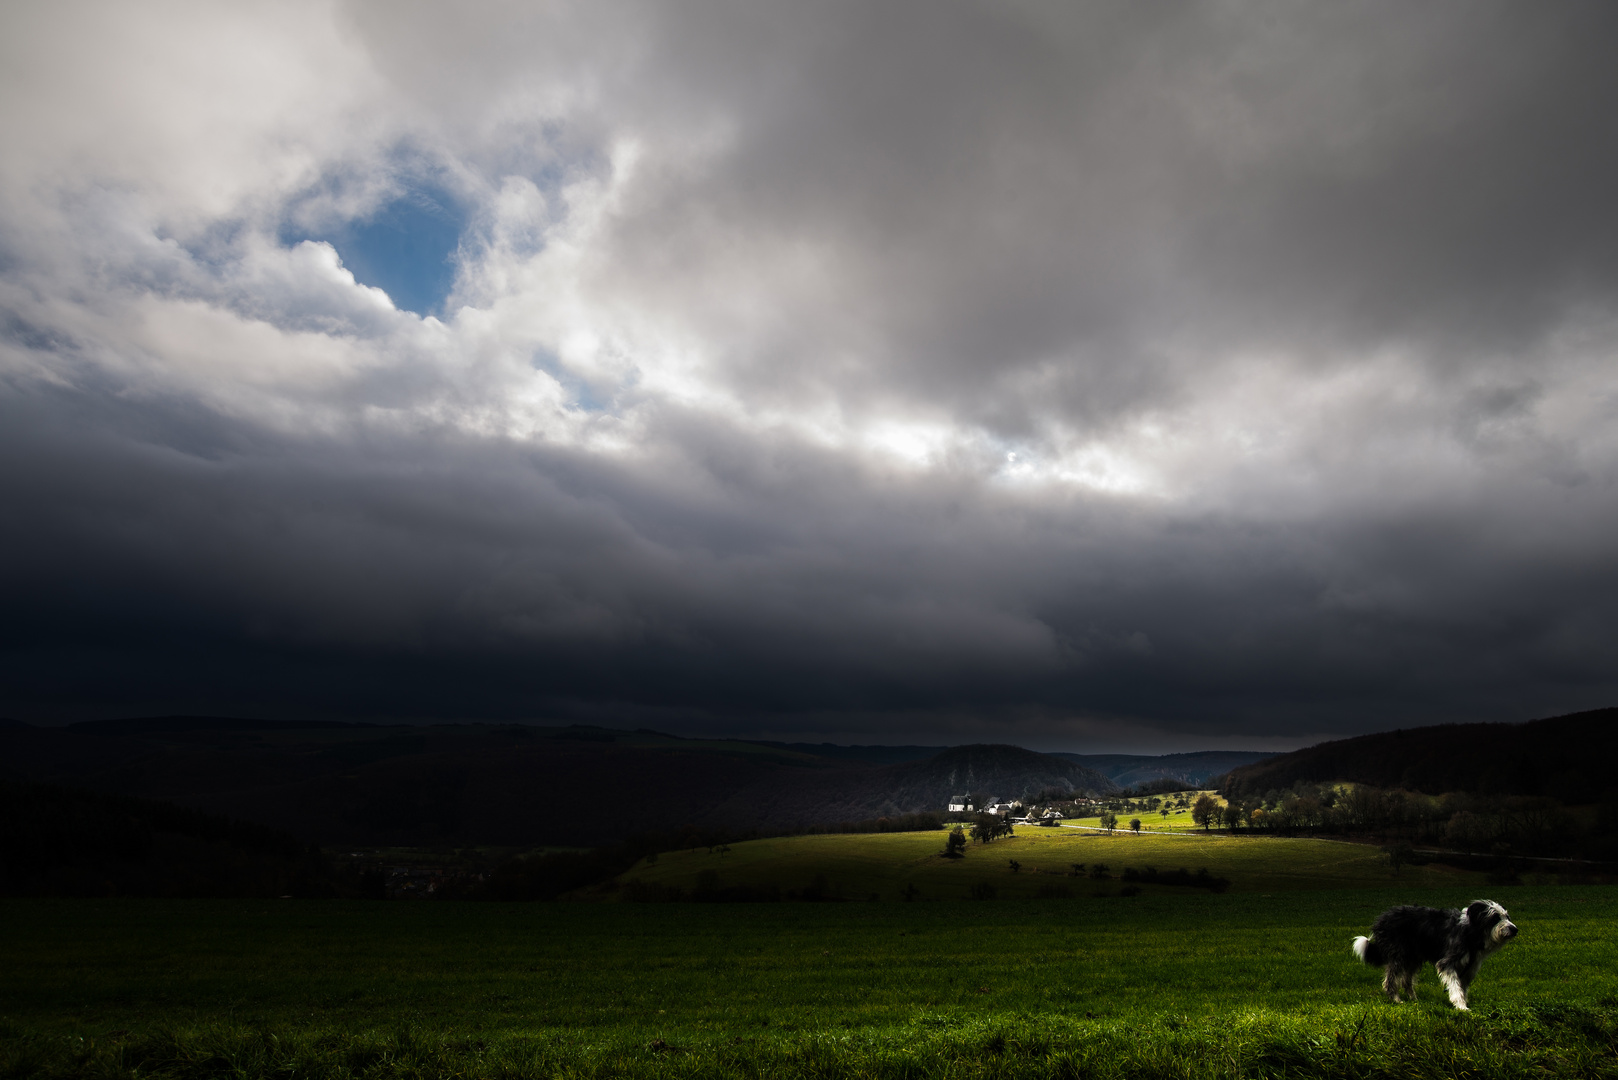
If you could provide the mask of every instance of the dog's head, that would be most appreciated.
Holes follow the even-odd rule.
[[[1469,905],[1462,917],[1468,928],[1481,937],[1485,948],[1490,950],[1503,946],[1517,935],[1518,929],[1510,920],[1504,907],[1493,901],[1480,900]]]

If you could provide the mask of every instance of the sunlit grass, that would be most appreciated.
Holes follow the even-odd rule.
[[[1403,866],[1396,880],[1377,846],[1329,840],[1209,833],[1170,835],[1091,832],[1079,829],[1018,826],[1014,837],[969,845],[964,860],[941,859],[944,832],[828,835],[779,838],[662,854],[625,872],[619,880],[648,882],[689,890],[695,888],[703,871],[714,871],[720,886],[776,887],[784,891],[804,889],[820,876],[831,894],[850,899],[896,901],[912,886],[922,900],[967,899],[975,885],[989,884],[1001,899],[1034,898],[1064,891],[1078,898],[1117,892],[1123,868],[1208,869],[1211,875],[1228,879],[1235,893],[1328,888],[1384,888],[1397,883],[1411,889],[1481,886],[1485,875],[1440,865]],[[1100,863],[1111,877],[1092,877]]]

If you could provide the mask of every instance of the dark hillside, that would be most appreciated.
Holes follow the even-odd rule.
[[[1118,788],[1102,773],[1056,755],[1044,754],[1009,745],[978,744],[952,748],[923,761],[895,765],[882,771],[889,789],[919,803],[930,800],[937,806],[952,793],[979,792],[1004,799],[1030,797],[1045,789],[1083,790],[1102,795]]]
[[[1285,790],[1300,781],[1314,783],[1341,781],[1436,794],[1458,791],[1505,795],[1549,795],[1574,802],[1597,798],[1618,784],[1618,709],[1610,708],[1517,724],[1497,723],[1459,724],[1399,730],[1324,743],[1232,770],[1224,790],[1237,798],[1253,798],[1272,790]]]
[[[1273,753],[1246,751],[1203,751],[1155,756],[1118,754],[1088,755],[1069,753],[1056,753],[1051,756],[1061,757],[1102,773],[1120,787],[1133,787],[1159,779],[1166,778],[1198,784],[1236,768],[1273,757]]]
[[[880,765],[882,748],[862,747],[850,756],[775,744],[681,738],[655,732],[481,724],[417,726],[279,724],[241,719],[151,718],[53,728],[0,727],[0,780],[61,785],[138,798],[162,800],[279,829],[321,845],[591,845],[616,842],[634,834],[691,825],[720,830],[783,830],[943,809],[950,794],[970,792],[1010,799],[1049,788],[1115,791],[1107,777],[1061,758],[1009,746],[963,746],[921,759]],[[909,759],[917,748],[897,748],[895,755]]]
[[[827,743],[788,743],[759,741],[759,745],[785,749],[852,764],[879,766],[921,760],[932,757],[949,749],[944,746],[920,746],[852,745],[846,746]]]
[[[427,743],[419,752],[379,759],[342,772],[330,772],[281,788],[240,790],[196,800],[198,804],[264,820],[277,819],[301,834],[323,835],[358,844],[404,844],[591,845],[616,841],[638,833],[690,823],[750,827],[752,820],[727,821],[713,809],[743,790],[786,790],[801,782],[800,774],[835,769],[823,762],[724,751],[699,744],[690,749],[528,736],[522,730],[494,729],[478,739],[464,737]]]
[[[751,784],[780,788],[801,772],[846,767],[814,756],[750,744],[591,728],[541,728],[521,725],[315,726],[238,721],[157,724],[144,720],[62,728],[0,728],[0,780],[55,784],[135,797],[165,800],[290,831],[307,842],[335,845],[476,843],[539,845],[611,842],[656,824],[696,822],[735,792]]]
[[[159,716],[76,722],[64,729],[77,734],[132,736],[203,731],[209,732],[230,731],[276,731],[368,728],[376,725],[336,721],[284,721],[226,717],[190,716]]]
[[[294,837],[267,828],[161,802],[50,786],[0,782],[0,896],[325,897],[338,895],[329,868]]]

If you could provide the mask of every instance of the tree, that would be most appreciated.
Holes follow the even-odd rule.
[[[1219,808],[1219,803],[1209,795],[1204,794],[1199,796],[1192,808],[1192,816],[1195,823],[1203,826],[1206,833],[1209,829],[1212,821]]]
[[[1003,836],[1010,836],[1014,834],[1013,826],[1009,820],[998,815],[985,813],[978,816],[971,829],[971,835],[973,839],[983,843],[989,843]]]
[[[1020,873],[1021,865],[1018,860],[1013,859],[1009,861],[1009,866],[1012,873]]]
[[[966,834],[958,825],[947,837],[942,857],[954,859],[963,858],[967,842]]]
[[[1139,817],[1131,818],[1130,827],[1133,833],[1137,835],[1141,832],[1142,822]]]
[[[1118,822],[1117,816],[1110,810],[1103,812],[1099,819],[1099,823],[1100,827],[1110,834],[1115,830]]]
[[[1380,848],[1393,876],[1399,876],[1402,865],[1410,861],[1413,851],[1410,845],[1401,843]]]

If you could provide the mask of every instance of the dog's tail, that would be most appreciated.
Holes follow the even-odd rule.
[[[1381,950],[1373,939],[1363,936],[1358,936],[1353,940],[1352,949],[1355,955],[1365,964],[1373,966],[1385,966],[1386,959]]]

